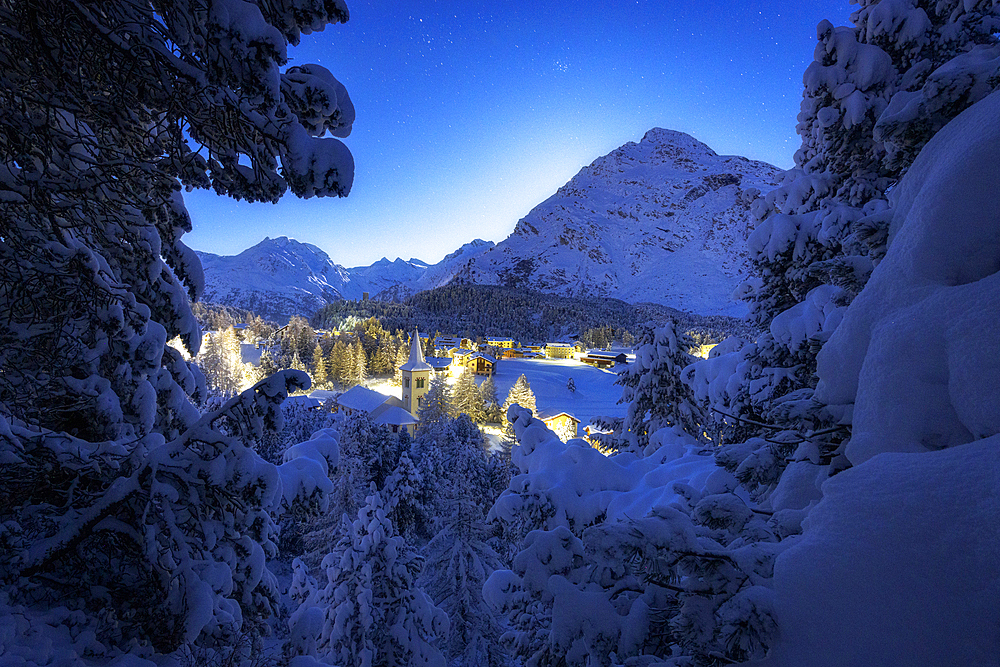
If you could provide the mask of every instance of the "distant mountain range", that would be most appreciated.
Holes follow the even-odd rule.
[[[494,243],[477,239],[464,245],[436,264],[430,265],[417,259],[388,261],[385,257],[370,266],[346,268],[334,263],[324,251],[313,245],[284,237],[268,238],[235,256],[223,256],[199,252],[206,278],[203,300],[253,311],[262,317],[284,323],[294,314],[309,316],[328,303],[341,299],[360,300],[366,292],[372,299],[397,300],[416,292],[447,284],[461,268],[477,255],[493,247]]]
[[[231,258],[200,252],[206,276],[205,300],[255,311],[260,315],[283,323],[293,314],[310,315],[327,303],[340,299],[360,299],[365,292],[377,300],[402,300],[415,293],[455,282],[515,287],[574,297],[612,297],[633,303],[651,302],[702,315],[741,315],[746,307],[730,296],[749,268],[745,241],[752,228],[748,207],[758,192],[774,188],[782,172],[774,166],[736,156],[721,156],[686,134],[655,127],[637,143],[631,142],[594,161],[516,224],[513,234],[499,244],[476,239],[432,265],[415,259],[381,260],[367,267],[345,268],[334,263],[319,247],[282,237],[267,240]]]

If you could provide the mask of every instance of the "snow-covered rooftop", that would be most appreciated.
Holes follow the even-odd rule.
[[[373,422],[377,424],[395,425],[400,426],[415,425],[420,422],[409,412],[402,408],[397,406],[388,405],[380,407],[372,416]]]
[[[387,401],[390,397],[360,385],[356,385],[339,396],[337,402],[340,406],[369,413],[373,412],[377,408]]]

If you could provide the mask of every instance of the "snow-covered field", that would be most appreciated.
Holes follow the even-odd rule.
[[[507,359],[498,361],[494,381],[497,387],[498,400],[502,402],[520,375],[525,375],[536,398],[536,406],[539,413],[556,413],[565,411],[580,420],[580,430],[589,423],[594,416],[624,416],[627,406],[615,404],[621,395],[621,387],[613,385],[617,377],[616,371],[598,369],[573,360],[539,359]],[[568,378],[573,378],[576,388],[575,393],[567,389]]]

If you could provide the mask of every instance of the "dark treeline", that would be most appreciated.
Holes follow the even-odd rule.
[[[619,341],[625,331],[635,332],[647,321],[664,321],[668,318],[675,319],[680,326],[704,337],[706,342],[723,339],[726,335],[745,333],[746,325],[739,319],[720,316],[703,317],[652,304],[632,305],[620,300],[604,298],[571,298],[506,287],[462,284],[447,286],[418,293],[401,303],[369,301],[340,301],[329,304],[313,315],[311,325],[320,329],[351,329],[358,322],[371,317],[377,318],[385,329],[410,331],[415,327],[430,333],[437,331],[469,337],[508,336],[525,342],[553,340],[562,336],[580,337],[590,330],[610,327]]]

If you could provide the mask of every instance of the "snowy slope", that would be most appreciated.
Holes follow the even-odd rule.
[[[294,314],[309,315],[327,303],[342,298],[350,277],[345,269],[333,263],[323,251],[315,246],[284,237],[267,239],[235,256],[222,256],[199,252],[205,275],[204,301],[228,305],[253,311],[263,317],[284,323]]]
[[[284,323],[294,314],[309,316],[327,303],[340,299],[361,299],[366,292],[374,299],[404,298],[415,292],[440,286],[449,282],[462,265],[493,246],[492,242],[476,240],[466,244],[433,266],[416,259],[390,261],[385,258],[367,267],[346,268],[334,263],[324,251],[313,245],[284,237],[274,239],[266,238],[260,243],[235,256],[222,256],[199,252],[204,269],[206,286],[203,300],[250,310],[265,318]]]
[[[470,263],[460,275],[467,282],[525,287],[568,296],[608,296],[634,303],[648,301],[702,314],[744,314],[744,306],[730,297],[747,269],[746,238],[753,229],[748,207],[755,189],[767,191],[776,185],[780,170],[768,164],[732,156],[721,156],[686,134],[658,128],[649,131],[638,144],[630,142],[592,163],[519,222],[511,236]]]

